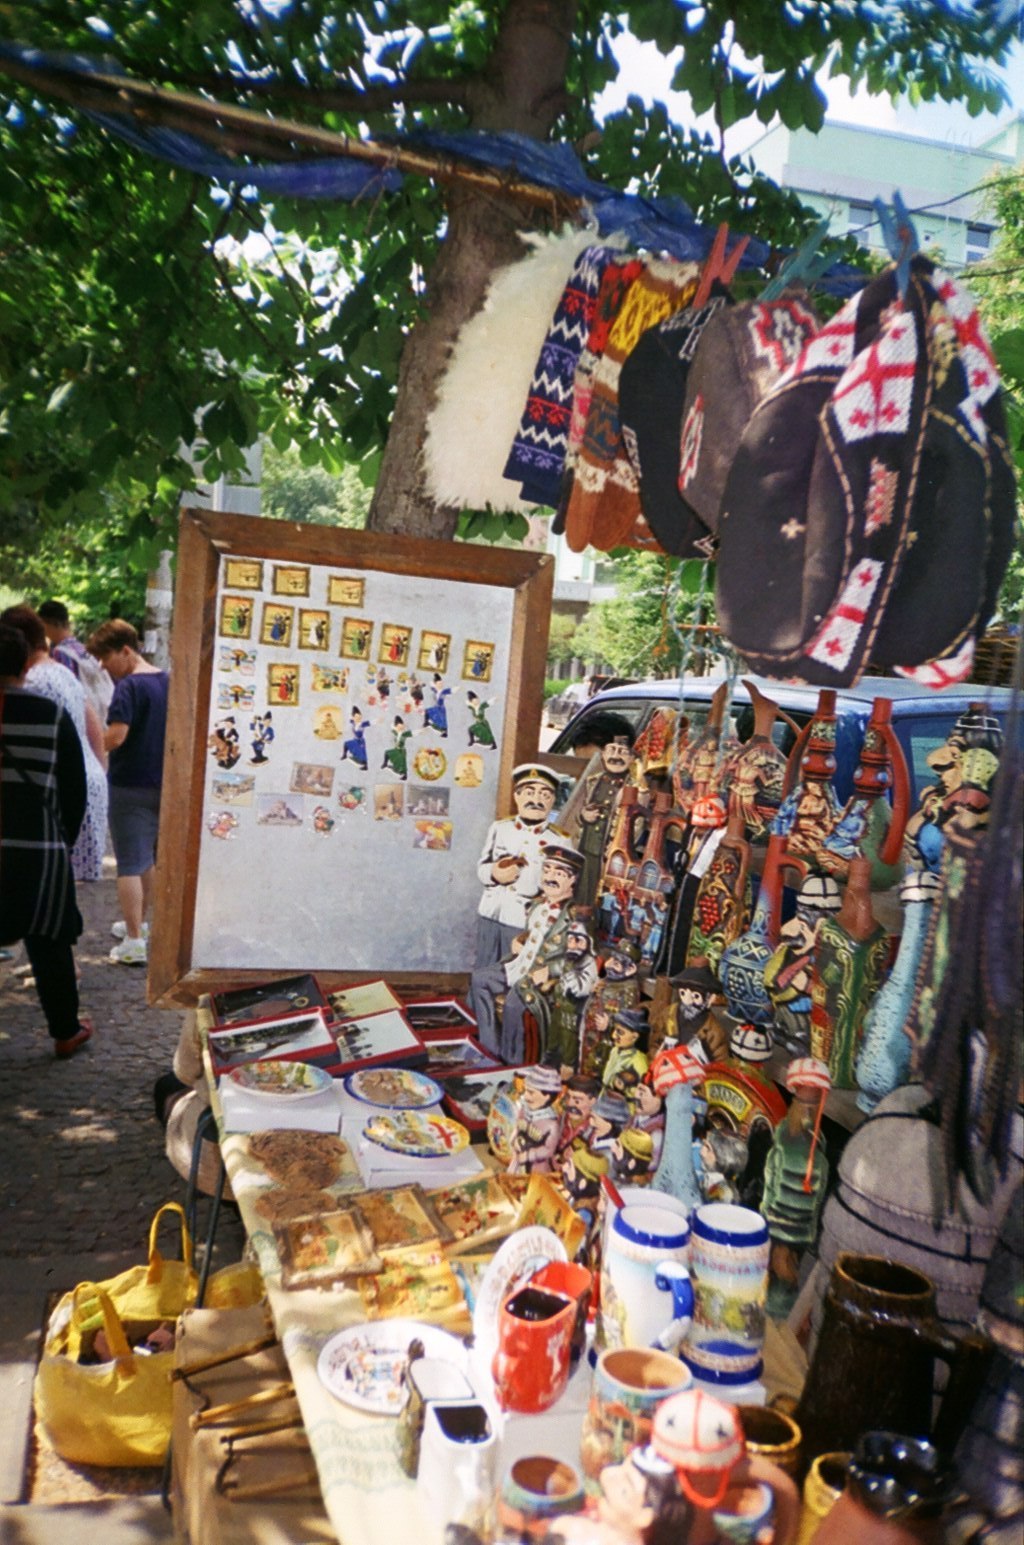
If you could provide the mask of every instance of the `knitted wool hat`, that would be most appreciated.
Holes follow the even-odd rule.
[[[680,556],[711,556],[710,531],[678,489],[679,443],[687,381],[699,344],[713,317],[732,302],[723,290],[696,311],[686,308],[645,332],[623,364],[619,384],[619,398],[625,444],[638,474],[641,510],[657,541],[667,553]]]
[[[586,248],[577,259],[556,309],[535,367],[522,417],[502,476],[522,483],[524,500],[555,506],[559,499],[567,446],[575,373],[583,349],[589,337],[601,281],[616,252],[611,247],[595,246]]]
[[[630,1109],[627,1101],[621,1095],[607,1091],[596,1100],[592,1114],[614,1125],[622,1126],[628,1121],[630,1114]]]
[[[737,1409],[700,1390],[687,1389],[666,1399],[655,1411],[651,1439],[655,1452],[674,1465],[679,1483],[690,1501],[703,1510],[718,1506],[724,1495],[732,1468],[743,1455],[745,1446]],[[693,1475],[716,1484],[708,1494],[694,1485]]]
[[[840,687],[857,681],[869,659],[879,621],[907,547],[911,504],[923,445],[929,384],[925,343],[925,292],[915,261],[904,303],[900,303],[895,268],[887,268],[810,340],[797,361],[753,412],[732,462],[719,511],[718,620],[731,643],[762,673]]]
[[[805,297],[791,293],[770,301],[754,301],[716,310],[701,330],[686,382],[677,465],[678,491],[708,531],[717,532],[722,494],[735,452],[755,407],[796,360],[821,323]]]
[[[548,1093],[560,1093],[562,1084],[558,1070],[541,1064],[537,1064],[526,1069],[521,1075],[526,1086]]]

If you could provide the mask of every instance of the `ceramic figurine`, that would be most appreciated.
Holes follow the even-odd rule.
[[[712,698],[706,720],[698,735],[686,741],[682,747],[672,770],[672,789],[676,808],[684,814],[690,814],[696,801],[713,793],[724,800],[728,792],[729,770],[741,747],[734,737],[722,735],[729,684],[724,680]]]
[[[650,1027],[645,1009],[621,1010],[613,1018],[610,1030],[611,1049],[602,1074],[602,1084],[605,1089],[622,1095],[628,1102],[632,1111],[636,1088],[647,1072],[649,1064],[646,1049]]]
[[[760,841],[766,838],[782,801],[787,761],[772,739],[771,731],[778,713],[778,706],[763,694],[753,681],[745,679],[743,683],[751,699],[753,715],[753,732],[734,757],[730,770],[729,797],[729,816],[738,815],[743,822],[743,833],[749,841]]]
[[[740,1203],[739,1181],[748,1164],[748,1151],[746,1141],[737,1134],[718,1127],[709,1127],[701,1140],[698,1151],[700,1163],[698,1176],[702,1198],[706,1202],[717,1201],[731,1203]]]
[[[854,791],[840,817],[817,852],[816,863],[822,871],[844,877],[852,857],[865,856],[873,859],[872,884],[882,890],[899,878],[898,866],[909,809],[910,783],[905,757],[891,722],[892,700],[875,697],[854,777]],[[878,820],[880,816],[885,830],[878,847]],[[882,797],[893,790],[892,809]]]
[[[715,971],[725,947],[741,934],[747,925],[750,904],[748,876],[751,854],[749,843],[744,838],[744,819],[742,814],[732,814],[724,833],[718,842],[709,865],[700,880],[696,895],[686,959],[687,966],[707,965]]]
[[[600,1079],[578,1074],[574,1074],[563,1081],[563,1128],[559,1143],[560,1154],[577,1139],[587,1142],[590,1132],[590,1123],[594,1105],[602,1090]]]
[[[631,1118],[629,1105],[623,1095],[604,1089],[594,1104],[590,1120],[589,1144],[591,1152],[605,1154],[611,1160],[611,1146]]]
[[[854,1071],[867,1010],[880,985],[889,951],[888,935],[872,914],[870,892],[870,861],[857,857],[850,862],[846,891],[839,913],[823,919],[817,931],[811,979],[811,1051],[828,1064],[834,1088],[851,1088],[855,1086]]]
[[[562,813],[559,823],[584,854],[584,864],[578,893],[581,905],[594,906],[601,876],[608,833],[632,758],[629,737],[619,736],[604,745],[591,761],[581,781],[580,793],[572,796],[572,808]]]
[[[515,815],[492,822],[476,869],[483,890],[478,909],[476,967],[485,967],[508,957],[513,941],[526,925],[528,910],[541,892],[542,847],[559,787],[558,774],[536,764],[526,763],[513,768],[512,780]]]
[[[516,1128],[512,1138],[512,1155],[508,1168],[508,1173],[551,1173],[555,1170],[557,1148],[562,1125],[560,1104],[562,1091],[561,1079],[555,1069],[538,1065],[525,1070],[522,1076],[523,1087],[520,1095]]]
[[[957,720],[945,742],[926,755],[926,762],[936,776],[936,782],[923,789],[917,809],[908,821],[904,838],[906,856],[913,865],[938,872],[944,839],[943,829],[960,806],[987,808],[987,799],[978,800],[977,791],[964,791],[964,756],[972,750],[986,751],[997,760],[1002,746],[1002,730],[998,719],[987,711],[983,703],[974,703]]]
[[[550,834],[544,845],[540,877],[540,897],[529,910],[525,932],[517,936],[507,959],[476,969],[471,973],[469,995],[480,1039],[488,1049],[496,1052],[509,1067],[528,1062],[526,1014],[532,1012],[531,1025],[536,1024],[536,995],[550,996],[562,974],[573,966],[567,955],[567,934],[573,921],[572,902],[583,859],[578,851]],[[535,1061],[543,1058],[546,1049],[543,1044],[533,1047]],[[500,1024],[498,1018],[498,999],[503,999]],[[537,1025],[538,1033],[543,1034],[543,1025]]]
[[[560,1068],[563,1079],[575,1073],[579,1058],[582,1019],[589,997],[598,983],[598,966],[587,924],[577,915],[575,907],[566,929],[564,952],[561,958],[548,961],[548,967],[552,980],[536,984],[528,977],[519,983],[518,995],[536,1022],[546,1061]]]
[[[650,1133],[628,1124],[611,1144],[612,1168],[612,1177],[617,1185],[642,1185],[648,1183],[654,1164],[654,1143]]]
[[[813,1058],[800,1058],[790,1063],[785,1082],[793,1097],[786,1118],[777,1126],[766,1161],[760,1210],[768,1223],[771,1245],[769,1276],[768,1312],[775,1317],[785,1317],[795,1301],[801,1254],[816,1243],[820,1217],[828,1180],[828,1166],[819,1137],[825,1098],[832,1083],[825,1063]]]
[[[770,1538],[778,1545],[792,1545],[799,1520],[800,1504],[795,1482],[777,1466],[757,1455],[745,1455],[743,1434],[736,1408],[702,1391],[690,1389],[669,1397],[656,1409],[650,1441],[656,1453],[676,1469],[677,1492],[665,1502],[648,1540],[652,1542],[685,1541],[687,1545],[711,1545],[724,1537],[721,1531],[729,1491],[763,1484],[772,1492],[774,1525]]]
[[[899,949],[893,969],[868,1008],[855,1073],[858,1088],[857,1105],[869,1113],[882,1097],[908,1081],[913,1047],[906,1027],[932,908],[940,891],[939,877],[927,870],[911,870],[904,879],[900,892],[904,921]]]
[[[629,883],[625,925],[627,935],[635,945],[641,964],[653,964],[659,955],[668,911],[668,899],[676,888],[674,856],[682,847],[684,831],[679,814],[673,809],[671,797],[667,792],[657,791],[646,811],[643,844],[634,873]]]
[[[660,1051],[651,1069],[651,1082],[665,1100],[666,1122],[662,1156],[651,1183],[654,1190],[668,1192],[691,1210],[701,1203],[701,1194],[694,1170],[692,1146],[693,1108],[693,1087],[704,1077],[704,1066],[687,1047],[675,1047]]]
[[[836,734],[836,692],[831,689],[821,689],[814,715],[791,751],[788,763],[784,798],[772,827],[773,834],[787,836],[787,852],[794,858],[812,858],[842,814],[831,782],[836,770],[835,748]]]
[[[665,1126],[664,1098],[654,1086],[649,1073],[641,1080],[634,1094],[633,1110],[628,1127],[647,1135],[651,1141],[651,1159],[649,1168],[652,1172],[657,1168],[663,1149]]]
[[[578,1139],[561,1152],[559,1166],[563,1187],[576,1214],[586,1224],[587,1232],[575,1258],[594,1272],[599,1271],[601,1222],[599,1203],[601,1178],[610,1172],[611,1158],[610,1148],[607,1152],[593,1153],[584,1140]]]
[[[714,1061],[725,1055],[728,1045],[728,1033],[713,1013],[712,1003],[720,994],[720,985],[714,972],[706,965],[696,965],[686,969],[670,977],[670,985],[675,994],[673,1039],[680,1044],[687,1045],[703,1062]]]
[[[728,1009],[735,1019],[771,1024],[773,1008],[765,983],[765,970],[778,944],[783,873],[791,868],[802,877],[806,877],[806,864],[788,854],[786,837],[773,833],[768,842],[760,886],[750,928],[723,951],[718,970]]]
[[[765,987],[773,1009],[773,1022],[780,1041],[787,1050],[796,1055],[805,1055],[810,1049],[811,972],[818,927],[824,916],[838,911],[842,903],[838,883],[832,877],[812,874],[804,880],[797,895],[795,915],[779,928],[778,943],[764,969]]]
[[[613,1017],[618,1011],[636,1008],[640,1000],[637,962],[627,950],[611,949],[604,953],[603,969],[599,968],[598,981],[589,998],[583,1013],[578,1070],[583,1075],[600,1077],[611,1046],[608,1035]]]

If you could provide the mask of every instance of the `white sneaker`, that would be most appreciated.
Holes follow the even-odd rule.
[[[114,923],[111,928],[111,935],[118,940],[124,940],[127,936],[127,925],[122,919]],[[150,932],[150,926],[147,920],[142,923],[142,938],[148,940]]]
[[[145,938],[134,938],[125,937],[109,951],[108,959],[111,963],[144,966],[148,963],[148,946]]]

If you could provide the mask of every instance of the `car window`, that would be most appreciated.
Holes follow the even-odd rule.
[[[924,789],[935,782],[935,774],[927,763],[927,756],[945,741],[955,722],[956,716],[951,713],[926,714],[896,719],[895,726],[906,756],[912,784],[912,805],[916,806]]]

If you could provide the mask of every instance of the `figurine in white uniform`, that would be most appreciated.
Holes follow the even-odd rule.
[[[478,877],[484,888],[478,908],[476,967],[491,965],[510,956],[512,941],[524,930],[530,905],[540,893],[542,848],[559,785],[557,774],[537,764],[521,764],[513,770],[512,779],[516,815],[497,820],[491,824],[478,865]]]

